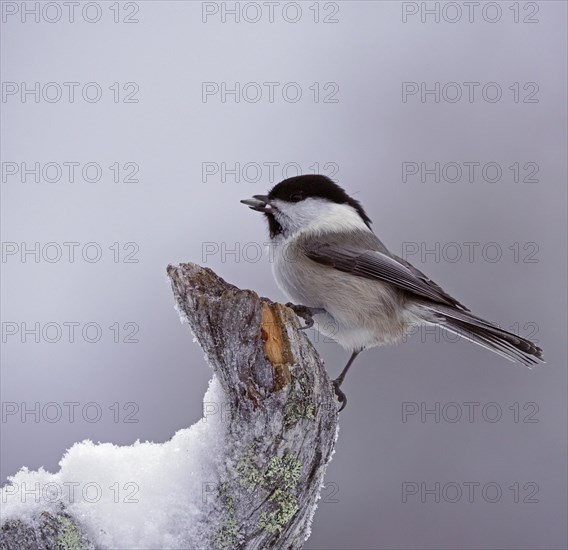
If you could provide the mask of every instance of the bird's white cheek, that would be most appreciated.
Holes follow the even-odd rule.
[[[290,211],[290,207],[283,206],[282,207],[278,207],[278,209],[274,211],[274,216],[276,220],[286,232],[293,231],[301,227],[301,222],[298,222],[296,214],[294,211]]]
[[[284,227],[291,230],[299,229],[305,226],[317,218],[318,213],[308,201],[300,203],[288,203],[280,201],[275,201],[276,210],[274,214],[278,222]]]

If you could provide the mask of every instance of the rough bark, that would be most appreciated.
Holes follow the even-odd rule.
[[[220,472],[220,479],[227,479],[221,490],[219,515],[211,525],[211,540],[215,546],[252,550],[300,548],[309,534],[311,519],[315,510],[326,467],[332,455],[336,438],[338,403],[322,362],[306,335],[300,330],[301,322],[290,308],[261,297],[251,290],[241,290],[227,283],[209,269],[192,264],[182,264],[176,267],[170,266],[168,272],[179,310],[187,320],[222,385],[229,408],[224,461],[225,471]]]
[[[0,529],[0,550],[94,550],[95,546],[80,529],[73,518],[66,513],[54,514],[44,511],[36,521],[27,523],[20,520],[7,521]]]
[[[320,358],[301,328],[302,323],[289,308],[227,283],[209,269],[189,263],[168,267],[167,271],[179,312],[189,324],[223,389],[226,420],[223,450],[216,485],[214,507],[199,539],[207,541],[207,548],[232,548],[241,550],[300,549],[308,536],[327,465],[333,452],[338,427],[337,418],[338,403]],[[16,520],[5,523],[0,532],[0,549],[25,549],[95,548],[71,517],[64,510],[55,516],[46,512],[32,525]]]

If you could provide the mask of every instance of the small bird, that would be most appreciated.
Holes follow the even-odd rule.
[[[315,324],[319,332],[333,339],[352,353],[349,361],[333,384],[342,409],[346,406],[346,396],[340,388],[350,367],[359,353],[368,348],[401,341],[411,328],[422,325],[436,325],[488,349],[512,361],[517,361],[529,367],[543,362],[542,350],[532,342],[470,313],[468,309],[407,261],[391,253],[372,231],[371,221],[361,204],[328,177],[321,175],[302,175],[286,179],[274,186],[267,195],[256,195],[240,202],[265,215],[274,256],[272,267],[277,286],[294,302],[286,304],[307,322],[305,328]]]

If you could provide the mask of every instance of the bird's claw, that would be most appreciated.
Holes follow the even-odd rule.
[[[341,383],[342,382],[337,379],[332,381],[333,387],[338,400],[341,405],[341,406],[337,412],[341,412],[345,407],[347,402],[347,399],[345,394],[340,388]]]
[[[300,317],[305,321],[305,325],[298,330],[305,330],[312,327],[314,324],[313,313],[312,309],[308,307],[303,305],[299,305],[289,302],[284,305],[290,308]]]

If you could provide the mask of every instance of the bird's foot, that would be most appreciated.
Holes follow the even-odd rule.
[[[340,389],[340,386],[343,380],[337,379],[336,379],[332,381],[332,382],[336,396],[341,406],[337,412],[341,412],[345,407],[347,402],[346,394]]]
[[[300,328],[300,330],[305,330],[312,327],[314,323],[313,315],[324,312],[324,310],[320,308],[311,308],[307,306],[294,304],[290,302],[284,304],[290,308],[300,317],[304,320],[305,326]]]

